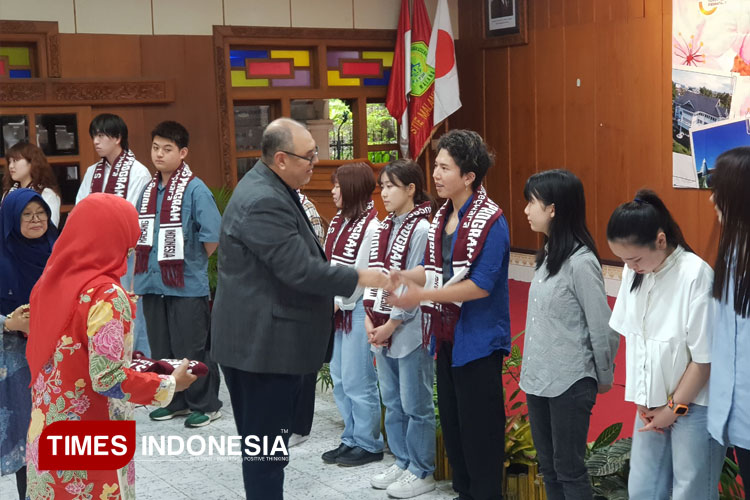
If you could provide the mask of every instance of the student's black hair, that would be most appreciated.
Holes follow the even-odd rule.
[[[545,247],[540,248],[536,255],[536,266],[537,270],[547,260],[548,277],[556,275],[565,261],[582,245],[587,247],[599,261],[599,256],[592,236],[586,225],[586,210],[583,184],[577,176],[568,170],[556,169],[536,173],[527,180],[524,189],[524,197],[530,203],[534,198],[547,206],[554,204],[555,208],[555,215],[550,221],[548,233],[544,238]]]
[[[488,151],[487,146],[480,135],[474,131],[457,129],[448,132],[439,139],[437,150],[445,149],[459,168],[462,175],[474,172],[476,177],[472,184],[472,189],[476,190],[481,184],[484,177],[494,161],[494,155]]]
[[[382,188],[382,181],[384,174],[393,185],[402,186],[407,186],[410,184],[415,184],[415,192],[413,198],[415,206],[429,201],[433,212],[436,208],[436,203],[432,196],[425,190],[426,184],[424,173],[422,169],[417,163],[412,160],[406,159],[397,159],[387,164],[381,171],[378,181]]]
[[[608,241],[655,248],[655,243],[659,232],[664,231],[668,246],[674,248],[681,246],[687,251],[694,253],[692,249],[686,242],[680,228],[663,202],[655,192],[647,189],[641,189],[636,194],[634,200],[622,204],[616,208],[609,220],[607,227],[607,237]],[[631,288],[631,292],[637,290],[642,282],[643,274],[635,274]]]
[[[103,113],[96,116],[90,123],[89,132],[91,138],[100,133],[115,139],[120,137],[120,145],[124,151],[129,149],[128,138],[128,129],[123,119],[117,115],[109,113]]]
[[[714,202],[721,213],[719,245],[718,252],[714,267],[715,274],[712,294],[714,298],[724,301],[733,300],[735,313],[745,318],[750,317],[750,205],[747,199],[750,188],[750,147],[739,147],[722,153],[717,159],[711,178]],[[730,281],[733,285],[734,297],[728,297]]]
[[[167,139],[175,143],[178,147],[180,149],[188,147],[189,141],[189,134],[185,127],[176,121],[165,121],[158,124],[151,133],[151,138],[152,140],[157,136]]]

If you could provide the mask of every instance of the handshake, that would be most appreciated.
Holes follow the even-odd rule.
[[[419,285],[410,275],[412,271],[396,271],[392,270],[387,274],[377,270],[371,269],[362,269],[358,270],[359,278],[358,285],[373,288],[381,288],[386,290],[390,293],[387,301],[390,305],[404,309],[412,309],[420,304],[422,299],[421,294],[423,284]],[[418,268],[422,275],[424,271]]]

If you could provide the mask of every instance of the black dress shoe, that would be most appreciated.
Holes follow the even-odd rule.
[[[373,453],[367,451],[360,447],[354,447],[348,451],[339,455],[336,459],[336,463],[341,466],[360,466],[372,462],[383,460],[383,452]]]
[[[330,450],[322,454],[321,458],[325,463],[332,464],[336,463],[338,457],[342,454],[348,452],[353,449],[353,448],[341,443],[336,449]]]

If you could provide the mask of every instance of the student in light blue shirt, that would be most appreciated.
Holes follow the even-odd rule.
[[[221,402],[218,397],[219,377],[217,365],[209,360],[206,348],[210,318],[209,305],[208,258],[218,247],[221,218],[212,194],[203,182],[194,175],[184,160],[188,153],[189,132],[180,124],[171,120],[159,124],[152,132],[152,159],[157,172],[145,190],[138,205],[141,236],[136,247],[135,293],[142,296],[152,358],[184,358],[205,362],[209,368],[208,376],[200,377],[187,391],[177,394],[169,405],[149,413],[152,420],[166,420],[186,414],[185,427],[201,427],[220,417]]]
[[[725,445],[734,445],[744,485],[750,483],[750,405],[750,320],[750,215],[747,202],[747,195],[750,190],[750,147],[739,147],[726,152],[718,157],[710,182],[713,192],[712,198],[721,227],[718,253],[714,267],[713,299],[707,321],[714,334],[711,361],[708,414],[708,429],[713,438]]]

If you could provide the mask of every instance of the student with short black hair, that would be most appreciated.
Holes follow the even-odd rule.
[[[88,168],[81,182],[76,198],[76,205],[91,193],[102,192],[117,195],[127,200],[137,208],[137,204],[145,188],[151,179],[151,174],[147,168],[137,160],[129,147],[127,126],[120,116],[108,113],[98,114],[91,122],[89,130],[97,155],[101,157],[100,161]],[[146,325],[142,313],[138,313],[134,322],[134,350],[142,352],[146,356],[151,356]],[[131,255],[128,259],[127,271],[121,280],[122,287],[132,293],[133,289],[134,259]],[[139,312],[142,308],[142,301],[139,297],[136,307]]]
[[[747,197],[750,192],[750,147],[741,147],[727,151],[718,157],[710,181],[713,192],[712,198],[720,224],[719,248],[714,268],[715,272],[710,313],[708,323],[714,331],[708,411],[708,430],[716,440],[726,445],[734,446],[742,478],[746,489],[750,483],[750,366],[747,356],[750,352],[750,248],[750,212],[748,208]]]
[[[718,484],[725,449],[711,437],[707,429],[708,381],[711,368],[711,344],[715,328],[706,323],[713,280],[713,271],[687,244],[678,225],[660,198],[653,191],[642,189],[636,193],[634,200],[620,205],[611,216],[607,228],[607,237],[610,248],[625,264],[620,288],[609,325],[626,338],[626,375],[625,400],[637,404],[627,491],[631,500],[669,498],[671,493],[673,500],[718,499]]]
[[[597,395],[609,391],[613,383],[614,360],[619,341],[618,335],[607,326],[611,313],[607,300],[599,257],[592,237],[587,227],[583,184],[571,171],[559,169],[539,172],[528,179],[524,188],[524,196],[528,203],[524,211],[532,230],[544,235],[544,244],[537,253],[534,277],[530,285],[520,386],[526,393],[532,434],[548,499],[553,500],[584,500],[593,498],[590,481],[584,461],[591,413]]]
[[[481,182],[494,161],[480,135],[470,130],[453,130],[440,137],[433,173],[437,195],[448,200],[437,212],[431,224],[423,264],[411,270],[395,273],[394,280],[406,285],[406,291],[399,296],[392,296],[392,304],[406,310],[422,304],[423,342],[436,350],[437,387],[441,426],[447,453],[453,472],[453,486],[462,499],[486,500],[502,498],[505,413],[501,375],[503,357],[511,350],[508,288],[509,240],[508,227],[501,210],[488,196]]]
[[[96,153],[102,159],[88,168],[81,182],[76,198],[76,204],[93,192],[103,192],[117,195],[128,200],[135,207],[144,189],[151,179],[151,175],[148,169],[136,159],[128,144],[128,128],[122,118],[117,115],[108,113],[103,113],[96,116],[90,124],[89,131]]]
[[[152,358],[186,358],[206,363],[210,369],[208,375],[197,380],[186,392],[176,395],[169,405],[151,412],[149,417],[154,420],[166,420],[182,415],[189,415],[185,422],[186,427],[202,427],[219,417],[222,404],[218,397],[219,377],[217,365],[209,359],[206,349],[210,317],[208,300],[209,290],[207,270],[208,258],[217,248],[221,218],[211,192],[203,182],[194,175],[184,160],[188,153],[189,133],[180,123],[165,120],[152,131],[152,160],[157,171],[144,192],[138,205],[141,235],[136,247],[135,292],[142,297]]]

